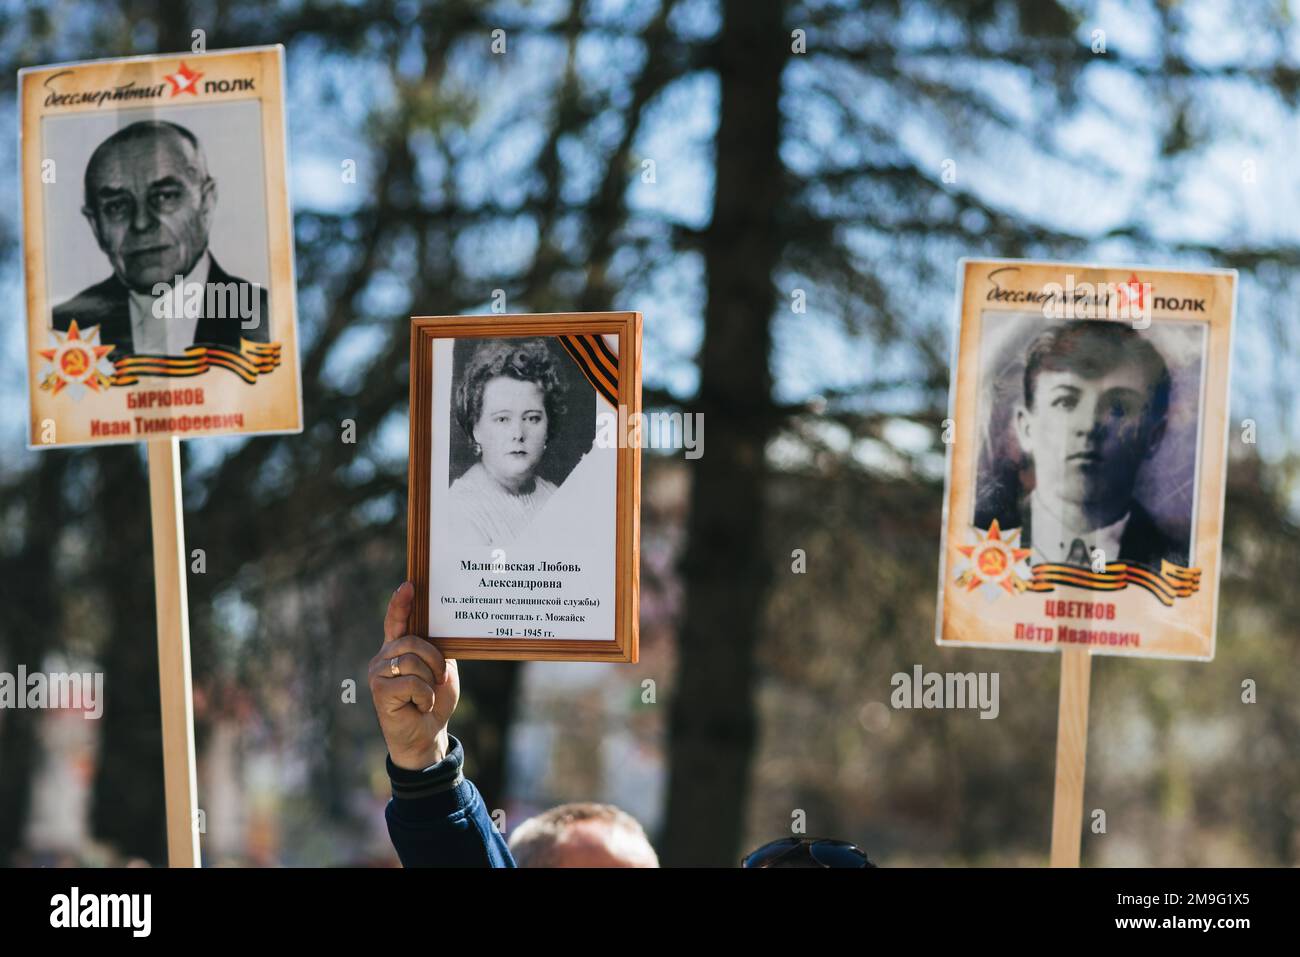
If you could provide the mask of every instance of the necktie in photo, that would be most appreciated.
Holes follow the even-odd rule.
[[[1089,563],[1087,548],[1083,540],[1079,538],[1075,538],[1072,543],[1066,561],[1067,564],[1074,565],[1088,565]]]

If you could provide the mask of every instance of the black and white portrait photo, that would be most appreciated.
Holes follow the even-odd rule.
[[[459,657],[636,660],[638,564],[639,436],[629,423],[640,418],[640,313],[561,313],[413,317],[411,323],[410,441],[408,519],[408,574],[416,589],[413,625]]]
[[[1191,549],[1205,327],[1195,323],[1166,323],[1139,330],[1127,322],[1090,319],[1048,322],[1040,314],[986,313],[981,351],[980,444],[976,475],[975,525],[987,529],[995,519],[1003,530],[1020,529],[1020,547],[1033,550],[1029,562],[1092,566],[1099,551],[1105,562],[1137,563],[1158,569],[1163,559],[1186,567]]]
[[[297,338],[293,219],[288,186],[282,46],[260,46],[235,50],[118,58],[26,68],[19,71],[24,285],[29,407],[28,435],[30,444],[91,445],[210,435],[300,432],[303,420]]]
[[[114,346],[113,361],[135,354],[177,356],[195,344],[239,348],[241,339],[265,344],[271,337],[264,182],[260,172],[261,138],[259,106],[255,101],[123,112],[107,117],[77,115],[45,120],[47,143],[62,177],[47,195],[49,289],[54,329],[99,327],[99,341]]]
[[[448,484],[452,536],[455,540],[493,546],[514,543],[546,506],[583,456],[591,449],[595,433],[595,391],[554,338],[459,339],[455,347]]]

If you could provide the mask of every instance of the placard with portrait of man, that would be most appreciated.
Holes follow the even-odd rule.
[[[1212,651],[1222,512],[1227,373],[1235,276],[1227,272],[1190,273],[999,261],[964,263],[961,322],[951,401],[951,432],[939,642],[989,644],[1046,650],[1079,643],[1098,653],[1209,658]]]
[[[21,76],[23,186],[31,411],[30,444],[37,447],[233,433],[298,431],[301,427],[292,251],[285,167],[281,48],[273,47],[228,52],[87,62],[23,70]]]

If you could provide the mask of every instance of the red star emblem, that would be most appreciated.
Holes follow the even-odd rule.
[[[1117,293],[1123,300],[1139,310],[1143,310],[1144,286],[1134,272],[1126,283],[1120,284],[1117,288]]]
[[[189,93],[197,96],[197,81],[204,75],[200,72],[193,71],[182,62],[176,73],[163,76],[165,80],[171,85],[173,97],[181,93]]]

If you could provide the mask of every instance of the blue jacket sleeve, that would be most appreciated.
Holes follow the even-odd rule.
[[[388,756],[385,762],[394,793],[384,812],[389,834],[399,858],[405,867],[516,867],[505,841],[495,826],[477,789],[462,773],[464,754],[460,741],[449,734],[450,749],[444,760],[422,771],[397,768]]]

